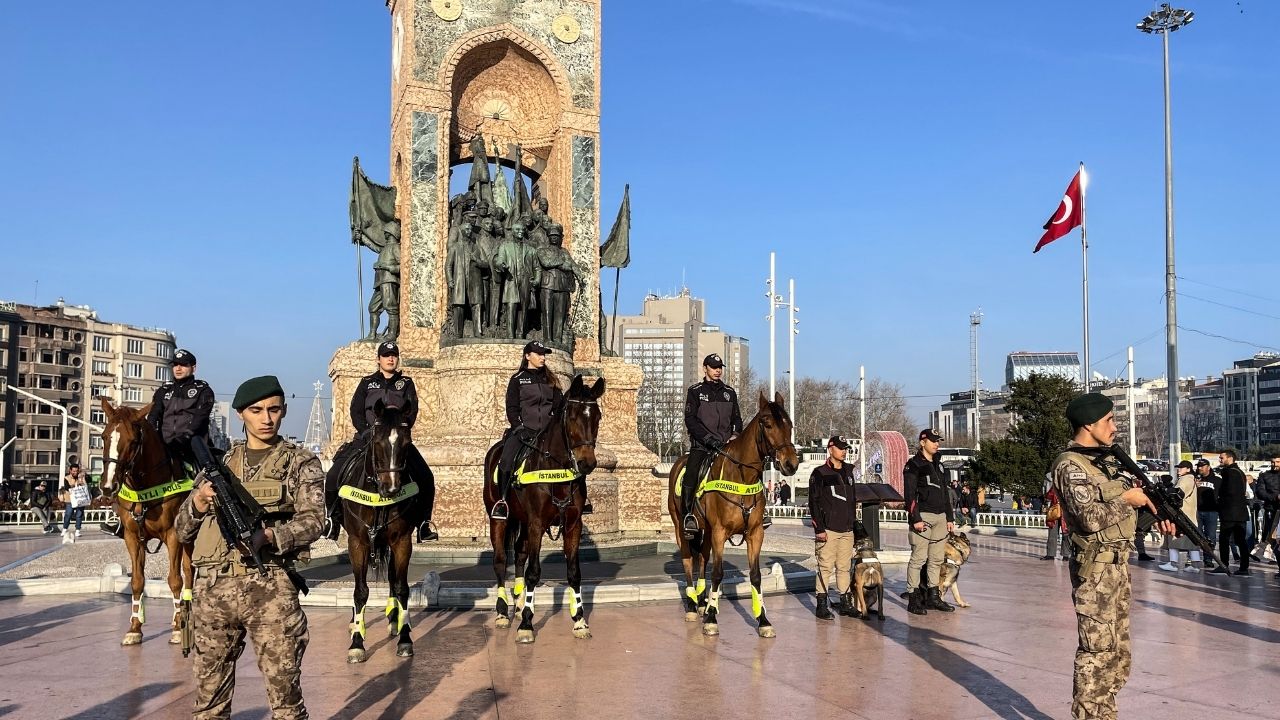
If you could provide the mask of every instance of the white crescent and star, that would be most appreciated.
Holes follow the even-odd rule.
[[[1051,221],[1052,225],[1060,224],[1066,221],[1071,216],[1073,209],[1073,202],[1069,195],[1064,194],[1061,206],[1063,210],[1062,214],[1058,219]]]

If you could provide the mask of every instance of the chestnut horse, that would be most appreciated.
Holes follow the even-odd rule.
[[[174,523],[178,510],[190,491],[190,482],[183,484],[159,434],[147,419],[151,405],[136,409],[124,406],[115,407],[105,396],[101,401],[107,420],[102,433],[105,457],[101,485],[104,493],[116,492],[115,509],[122,523],[125,546],[131,561],[132,612],[129,629],[122,640],[122,646],[142,643],[142,625],[144,621],[145,557],[150,551],[146,550],[148,541],[157,539],[167,547],[169,561],[168,583],[173,595],[174,613],[171,625],[170,644],[180,644],[183,623],[190,621],[182,609],[184,598],[189,599],[193,580],[191,545],[179,543]]]
[[[490,520],[490,533],[494,554],[493,563],[498,590],[496,627],[507,628],[510,624],[506,583],[508,546],[513,545],[516,553],[514,599],[521,620],[515,640],[519,643],[534,643],[534,591],[541,578],[541,543],[544,532],[551,537],[552,527],[560,527],[567,570],[567,593],[574,636],[581,639],[591,638],[581,599],[581,573],[578,553],[583,527],[581,511],[586,499],[578,478],[587,476],[596,466],[595,447],[601,416],[598,400],[605,391],[605,379],[600,378],[588,389],[581,375],[575,375],[566,394],[555,409],[550,423],[535,440],[535,445],[521,467],[525,473],[540,471],[564,471],[565,478],[527,484],[513,483],[508,492],[509,520]],[[487,514],[498,500],[496,472],[503,445],[500,441],[487,450],[484,465],[483,498]]]
[[[679,505],[680,494],[675,489],[688,458],[687,454],[679,458],[670,471],[668,504],[687,579],[684,601],[687,622],[697,621],[700,611],[703,615],[703,633],[709,636],[718,634],[718,604],[723,576],[723,545],[731,535],[740,534],[746,539],[752,598],[752,614],[758,621],[758,634],[762,637],[775,637],[775,632],[766,616],[761,588],[760,553],[764,536],[765,495],[762,480],[766,459],[773,458],[787,477],[795,474],[799,464],[796,450],[791,441],[792,423],[780,392],[770,403],[762,391],[759,397],[759,411],[736,438],[732,439],[711,458],[710,479],[724,482],[723,489],[708,489],[695,504],[694,515],[699,518],[700,532],[691,540],[685,539],[682,529],[683,512]],[[709,596],[703,579],[708,558],[714,558]],[[729,488],[751,489],[758,484],[760,489],[749,494],[736,494]],[[697,482],[701,480],[685,477],[681,482]]]
[[[375,419],[370,440],[364,451],[343,470],[339,492],[343,509],[343,524],[348,540],[348,554],[355,581],[351,638],[347,659],[349,663],[361,663],[366,661],[364,611],[369,597],[368,574],[370,562],[387,570],[388,600],[385,612],[390,637],[398,635],[396,655],[409,658],[414,655],[408,609],[410,589],[408,575],[412,549],[412,534],[422,519],[418,504],[407,491],[428,492],[428,487],[407,487],[406,460],[411,439],[409,427],[398,408],[385,406],[380,399],[374,406]],[[434,483],[429,476],[423,482]]]

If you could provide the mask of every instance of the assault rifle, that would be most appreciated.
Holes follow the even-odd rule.
[[[270,544],[266,537],[265,509],[238,483],[232,483],[227,478],[232,474],[228,468],[215,466],[215,471],[209,471],[204,474],[211,482],[214,490],[220,529],[229,546],[238,548],[242,554],[242,561],[255,567],[263,577],[268,573],[263,557],[269,550]],[[289,579],[302,594],[306,595],[309,589],[304,578],[293,569],[282,565]]]
[[[1141,488],[1156,508],[1155,514],[1147,506],[1139,510],[1138,531],[1145,533],[1159,521],[1171,521],[1179,532],[1193,542],[1204,554],[1206,558],[1211,559],[1221,567],[1226,567],[1218,557],[1214,546],[1200,530],[1196,522],[1187,516],[1182,510],[1184,492],[1173,483],[1159,483],[1151,481],[1140,466],[1118,445],[1112,445],[1111,452],[1125,470],[1137,478],[1138,482],[1135,486]]]

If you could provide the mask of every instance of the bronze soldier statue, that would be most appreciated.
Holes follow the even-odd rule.
[[[536,253],[526,242],[524,224],[518,221],[512,225],[510,233],[500,246],[492,266],[496,274],[503,279],[502,302],[506,309],[507,331],[506,337],[515,339],[524,337],[527,324],[525,314],[529,307],[532,288],[537,286],[539,269],[536,263]]]
[[[537,249],[537,259],[540,270],[538,287],[540,292],[541,322],[544,338],[549,341],[563,346],[569,344],[571,335],[568,331],[569,301],[571,292],[581,289],[586,283],[568,251],[563,248],[563,227],[557,223],[550,223],[548,231],[549,244]]]
[[[449,293],[450,323],[454,336],[460,338],[464,337],[466,314],[470,309],[471,325],[471,337],[483,337],[483,322],[482,307],[484,290],[476,257],[477,253],[475,227],[476,215],[474,211],[465,211],[457,227],[451,231],[446,260],[446,281]]]
[[[370,317],[370,332],[366,339],[397,339],[400,321],[399,291],[400,287],[400,231],[398,222],[385,224],[386,241],[379,253],[374,265],[374,288],[368,308]],[[384,311],[387,316],[387,327],[380,336],[378,332],[380,316]]]
[[[469,142],[473,157],[472,168],[468,184],[468,188],[477,200],[489,203],[493,201],[492,186],[489,172],[487,150],[483,136],[478,131]]]

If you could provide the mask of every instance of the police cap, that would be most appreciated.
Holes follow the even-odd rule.
[[[170,361],[170,365],[194,366],[198,363],[195,355],[189,351],[184,349],[177,349]]]
[[[1113,410],[1114,404],[1109,398],[1102,394],[1094,392],[1081,395],[1071,400],[1066,409],[1066,417],[1074,428],[1083,427],[1094,423],[1100,420]]]
[[[539,341],[535,340],[526,344],[523,349],[522,354],[526,355],[530,353],[535,353],[543,355],[548,355],[552,350]]]
[[[718,354],[712,353],[704,358],[703,362],[703,366],[715,369],[724,367],[724,363],[722,359]]]
[[[285,395],[277,377],[273,375],[267,375],[248,379],[238,387],[231,406],[238,412],[261,400],[272,397]]]
[[[383,341],[378,347],[378,357],[391,356],[398,356],[401,354],[397,344],[392,341]]]

